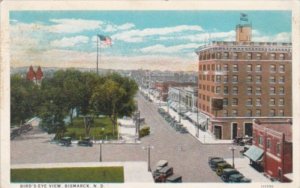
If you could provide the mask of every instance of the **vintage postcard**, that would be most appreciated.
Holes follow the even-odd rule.
[[[299,115],[299,81],[300,1],[270,1],[260,4],[256,1],[170,1],[5,1],[1,3],[1,172],[1,187],[34,188],[94,188],[128,186],[134,187],[147,186],[184,186],[197,187],[202,186],[229,187],[233,186],[271,188],[280,187],[299,187]]]

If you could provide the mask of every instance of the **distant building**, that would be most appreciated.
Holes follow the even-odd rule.
[[[250,148],[245,154],[250,160],[252,166],[256,167],[256,168],[265,172],[265,174],[271,178],[284,182],[292,181],[286,177],[286,175],[292,173],[293,169],[292,168],[292,158],[293,154],[292,149],[292,124],[290,120],[282,121],[275,121],[277,120],[269,121],[264,121],[254,120],[253,127],[253,144]]]
[[[41,82],[43,78],[44,74],[40,66],[38,66],[36,73],[31,65],[26,75],[27,80],[33,81],[33,82],[37,84],[41,84]]]
[[[251,42],[251,25],[247,24],[239,24],[236,28],[236,41],[232,42],[213,42],[210,44],[199,47],[196,51],[199,57],[199,77],[198,75],[199,95],[198,104],[200,112],[210,116],[209,129],[218,139],[233,139],[238,136],[252,136],[253,123],[252,119],[285,119],[292,116],[292,86],[291,82],[292,78],[292,48],[291,43],[261,42]]]

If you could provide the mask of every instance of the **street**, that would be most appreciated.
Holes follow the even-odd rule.
[[[230,144],[208,144],[204,145],[189,134],[181,134],[177,132],[171,127],[167,123],[159,114],[155,104],[145,100],[141,94],[137,95],[138,106],[141,113],[141,117],[145,117],[146,123],[151,129],[150,135],[141,139],[141,144],[104,144],[102,147],[102,160],[106,162],[113,161],[147,161],[147,151],[142,149],[142,146],[150,145],[155,147],[151,151],[151,168],[153,169],[155,165],[159,160],[164,159],[168,161],[170,166],[172,166],[175,174],[183,176],[183,182],[221,182],[221,179],[208,167],[208,156],[220,156],[226,158],[231,158]],[[45,133],[34,130],[34,132],[11,141],[11,164],[38,163],[48,163],[71,162],[95,162],[99,161],[99,145],[96,144],[92,147],[79,147],[76,145],[69,147],[62,147],[49,142],[51,136]],[[236,150],[236,158],[240,154]]]

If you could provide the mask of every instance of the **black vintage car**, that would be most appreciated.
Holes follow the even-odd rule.
[[[88,146],[92,147],[93,145],[93,143],[89,137],[85,137],[85,138],[79,141],[78,140],[78,145],[81,146]]]
[[[216,171],[217,165],[217,164],[226,162],[223,160],[225,159],[219,158],[215,158],[217,159],[212,159],[209,164],[212,170],[215,171]]]
[[[166,166],[159,170],[159,173],[155,174],[157,175],[155,176],[154,177],[155,182],[165,182],[168,177],[172,175],[173,175],[173,167]]]
[[[250,183],[251,181],[252,180],[245,177],[241,174],[233,174],[229,176],[228,181],[228,182],[233,183]]]
[[[59,140],[59,145],[66,146],[70,146],[71,144],[71,142],[72,138],[70,137],[64,137]]]
[[[228,182],[229,177],[234,174],[240,174],[240,172],[235,169],[231,168],[226,168],[228,169],[224,169],[222,175],[221,174],[221,178],[224,182]]]
[[[229,163],[225,162],[220,162],[222,163],[217,163],[216,168],[216,173],[219,177],[220,176],[223,174],[223,170],[228,168],[232,168],[232,167]]]
[[[178,174],[174,174],[170,176],[166,179],[166,183],[182,183],[182,176],[176,175]]]

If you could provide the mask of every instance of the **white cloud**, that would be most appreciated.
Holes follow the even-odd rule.
[[[60,33],[77,33],[88,30],[93,30],[100,29],[103,24],[103,22],[99,20],[94,20],[76,19],[51,19],[50,21],[56,24],[48,26],[48,28],[49,32]]]
[[[158,35],[161,36],[161,35],[165,35],[182,32],[189,31],[203,31],[202,27],[194,25],[180,25],[178,26],[171,27],[155,28],[149,28],[141,30],[135,29],[137,30],[130,30],[119,33],[116,34],[111,37],[115,39],[116,40],[121,40],[127,42],[141,42],[143,41],[143,37]]]
[[[85,36],[76,36],[74,37],[65,37],[59,40],[57,40],[51,41],[50,45],[54,47],[62,48],[67,47],[73,47],[80,44],[84,44],[89,42],[89,38]]]
[[[132,28],[136,26],[132,23],[124,23],[126,24],[119,25],[111,24],[107,24],[104,30],[102,31],[107,32],[113,32],[131,29]]]
[[[171,46],[167,46],[160,44],[155,45],[147,47],[140,49],[141,52],[146,53],[174,53],[179,52],[186,49],[194,49],[200,46],[199,44],[195,43],[189,43],[191,44],[186,44]]]
[[[262,34],[258,32],[254,34],[253,33],[253,37],[252,40],[258,42],[291,42],[291,33],[289,32],[283,32],[273,35],[262,35]]]

